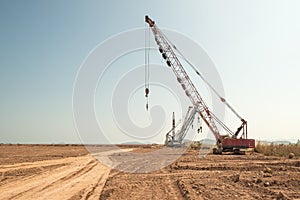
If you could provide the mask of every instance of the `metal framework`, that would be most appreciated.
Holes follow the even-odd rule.
[[[183,143],[182,142],[186,135],[188,131],[194,120],[195,116],[197,112],[197,108],[190,106],[189,107],[185,117],[182,125],[180,130],[176,133],[175,137],[175,141],[176,139],[179,143]]]
[[[197,112],[197,108],[193,107],[194,106],[189,106],[183,122],[181,127],[176,133],[175,130],[176,126],[175,125],[175,116],[173,111],[172,128],[166,135],[166,139],[165,144],[167,146],[173,146],[182,145],[182,143],[188,131],[194,120],[195,116]]]
[[[206,124],[213,133],[216,139],[218,144],[222,144],[221,143],[223,139],[214,121],[213,117],[204,101],[189,77],[176,55],[172,47],[169,43],[167,39],[164,35],[158,28],[155,24],[156,23],[147,16],[146,15],[145,20],[149,25],[154,35],[155,40],[159,48],[160,53],[161,53],[163,58],[165,59],[167,64],[172,70],[176,76],[178,81],[188,97],[192,103],[194,107],[201,117]]]

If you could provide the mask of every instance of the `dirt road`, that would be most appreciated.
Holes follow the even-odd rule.
[[[95,157],[105,157],[109,160],[120,160],[128,161],[131,155],[125,152],[105,151],[92,157],[82,146],[10,146],[0,145],[0,199],[300,199],[300,158],[291,159],[276,157],[268,157],[258,154],[249,154],[241,156],[233,155],[209,155],[204,158],[199,157],[199,152],[195,150],[190,150],[186,152],[173,163],[159,170],[148,173],[127,173],[108,168],[97,161]],[[139,171],[141,167],[135,164],[142,162],[143,165],[152,166],[157,158],[145,159],[138,157],[135,161],[133,170]],[[149,151],[148,147],[125,147],[121,148],[141,153]]]
[[[98,199],[110,171],[110,169],[102,165],[91,156],[80,156],[82,157],[67,158],[54,160],[23,163],[12,165],[1,165],[0,172],[3,178],[7,176],[15,176],[8,181],[1,183],[0,187],[1,195],[0,199]]]
[[[15,146],[1,146],[0,171],[0,190],[1,192],[0,199],[98,199],[111,169],[102,164],[91,155],[81,146],[45,146],[39,145],[35,146],[25,145],[17,145]],[[99,152],[99,156],[106,157],[111,154],[118,153],[118,151],[105,152],[105,148],[101,148],[103,155]],[[58,156],[62,158],[57,159]]]

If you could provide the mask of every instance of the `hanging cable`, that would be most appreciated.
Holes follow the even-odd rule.
[[[148,28],[148,49],[147,53],[148,51],[147,60],[148,58],[147,65],[148,63],[147,71],[148,69],[147,73],[148,77],[147,76],[148,81],[148,85],[147,86],[149,90],[150,86],[150,82],[149,84],[150,78],[150,28]]]
[[[210,113],[215,120],[221,125],[223,129],[229,133],[230,135],[234,135],[234,132],[227,127],[216,115],[211,112]]]
[[[149,88],[149,79],[150,77],[149,72],[149,68],[150,52],[150,30],[146,28],[146,24],[145,27],[145,96],[147,100],[146,101],[146,110],[148,110],[148,96],[150,91]],[[147,33],[147,29],[148,31],[148,36]]]
[[[198,119],[197,117],[198,122],[197,120],[198,124],[199,127],[197,131],[199,134],[201,132],[202,134],[202,121],[200,116],[199,115],[198,113]]]
[[[144,73],[145,76],[144,78],[145,84],[145,90],[147,87],[147,72],[146,74],[147,70],[147,29],[145,24],[145,28],[144,31],[145,29],[144,42],[145,42],[144,47],[144,63],[145,61],[144,68],[145,68],[144,71],[145,75]],[[147,98],[147,93],[146,96]]]

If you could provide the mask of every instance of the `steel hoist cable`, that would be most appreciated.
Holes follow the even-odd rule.
[[[149,86],[150,87],[149,81],[150,77],[150,63],[149,65],[150,59],[150,28],[147,28],[145,24],[145,47],[144,51],[145,55],[144,54],[145,58],[145,88],[146,106],[146,107],[147,112],[149,107],[148,102],[148,96],[150,92]]]

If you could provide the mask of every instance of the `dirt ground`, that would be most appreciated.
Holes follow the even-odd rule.
[[[98,162],[83,146],[77,145],[0,145],[0,199],[300,199],[300,158],[291,159],[279,157],[268,157],[255,153],[244,155],[208,155],[202,159],[196,149],[187,151],[173,163],[157,171],[148,173],[125,173],[110,168]],[[140,153],[149,152],[149,146],[124,146],[120,148]],[[115,152],[108,154],[102,154],[113,160],[116,156],[126,158],[127,154],[123,152]]]

